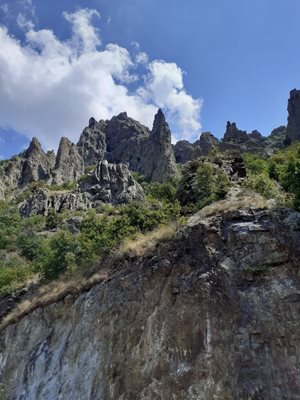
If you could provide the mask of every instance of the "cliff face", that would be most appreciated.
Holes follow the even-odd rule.
[[[290,93],[290,97],[288,101],[288,117],[287,136],[290,142],[300,141],[300,91],[296,89],[293,89]]]
[[[148,400],[152,399],[199,400],[267,400],[298,399],[300,390],[300,302],[299,267],[300,255],[299,215],[283,209],[275,211],[246,209],[238,211],[228,211],[212,217],[194,216],[188,225],[171,240],[161,244],[142,256],[129,254],[117,260],[105,279],[85,293],[67,295],[62,301],[38,308],[1,331],[0,376],[8,397],[15,400],[96,399]]]

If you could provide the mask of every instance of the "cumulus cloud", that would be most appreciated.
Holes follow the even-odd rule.
[[[150,127],[157,107],[163,108],[168,118],[173,120],[176,138],[188,138],[200,130],[199,116],[202,103],[185,92],[183,81],[183,71],[175,64],[156,60],[149,63],[147,55],[136,48],[137,54],[131,55],[128,50],[116,44],[102,45],[98,29],[92,23],[92,19],[101,17],[96,10],[82,9],[74,13],[63,13],[64,18],[72,25],[72,36],[67,40],[61,41],[51,29],[36,30],[32,22],[21,18],[19,22],[25,31],[25,40],[21,41],[13,37],[5,26],[0,26],[0,127],[9,128],[24,134],[29,138],[34,135],[38,137],[46,148],[55,148],[61,136],[66,136],[76,142],[82,129],[90,117],[107,119],[123,111]],[[31,0],[23,0],[30,6]]]

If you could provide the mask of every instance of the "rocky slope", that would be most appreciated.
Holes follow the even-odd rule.
[[[300,323],[299,318],[300,296],[299,274],[300,248],[300,215],[284,209],[275,210],[246,208],[228,212],[224,204],[220,214],[207,217],[200,213],[192,218],[187,226],[174,237],[138,256],[134,252],[126,254],[113,262],[104,263],[100,270],[105,276],[102,281],[81,293],[74,290],[51,304],[35,306],[36,299],[31,299],[28,312],[17,318],[21,309],[15,308],[15,317],[9,321],[10,312],[2,325],[0,363],[0,379],[9,398],[16,400],[90,399],[95,400],[121,399],[204,400],[269,400],[298,399],[300,390]],[[8,303],[7,299],[1,303],[1,314]]]
[[[106,161],[99,161],[96,167],[80,184],[76,190],[50,191],[49,188],[40,188],[35,190],[19,205],[19,209],[22,216],[27,217],[33,215],[48,215],[50,211],[61,212],[66,210],[75,211],[84,211],[105,204],[115,205],[120,204],[124,204],[134,200],[142,201],[144,197],[144,192],[142,188],[133,178],[127,166],[123,164],[110,164]]]

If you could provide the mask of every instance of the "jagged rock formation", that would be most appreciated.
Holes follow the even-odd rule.
[[[259,210],[252,208],[226,212],[206,218],[200,215],[193,218],[186,229],[165,244],[161,244],[141,257],[127,255],[114,262],[112,271],[106,262],[102,267],[103,278],[100,283],[82,293],[68,292],[56,303],[39,306],[39,299],[32,300],[30,307],[34,310],[11,322],[1,333],[0,381],[4,384],[8,398],[50,400],[56,399],[71,400],[75,399],[96,400],[118,399],[239,400],[259,399],[270,400],[295,399],[299,397],[300,322],[299,317],[300,286],[298,269],[300,258],[299,215],[286,210]],[[1,315],[9,302],[1,302]]]
[[[80,153],[84,160],[85,166],[92,166],[97,164],[99,160],[104,160],[105,156],[106,146],[106,139],[105,130],[106,124],[102,119],[98,122],[93,118],[91,118],[88,126],[83,131],[77,144]]]
[[[111,163],[127,163],[130,169],[143,175],[149,180],[156,181],[164,181],[168,179],[177,177],[178,173],[171,145],[171,133],[161,110],[160,109],[155,117],[155,119],[152,131],[130,117],[124,112],[114,117],[109,121],[101,121],[98,123],[93,119],[90,120],[89,127],[84,130],[78,143],[79,152],[83,155],[84,159],[86,165],[95,165],[97,161],[106,159]]]
[[[33,138],[28,148],[24,154],[24,162],[23,162],[20,180],[20,185],[22,186],[27,184],[31,182],[35,182],[41,180],[49,180],[51,176],[51,169],[53,168],[55,161],[55,156],[54,152],[49,152],[46,154],[43,150],[39,141],[35,138]]]
[[[92,196],[93,202],[98,201],[114,205],[118,204],[127,203],[133,200],[143,200],[144,196],[144,192],[142,188],[133,178],[126,165],[122,164],[109,164],[106,160],[99,162],[96,168],[91,175],[86,178],[80,185],[80,191],[89,193]]]
[[[218,149],[219,144],[219,140],[213,136],[210,132],[203,132],[200,136],[199,140],[193,143],[191,143],[186,140],[181,140],[176,143],[173,147],[175,158],[177,163],[181,163],[183,164],[187,162],[197,158],[201,156],[207,156],[210,152],[210,151],[214,149]]]
[[[100,161],[94,171],[85,179],[81,183],[78,190],[70,191],[51,191],[46,188],[37,189],[26,199],[19,205],[19,209],[22,216],[26,217],[37,214],[44,215],[48,215],[51,209],[57,212],[61,212],[65,210],[76,211],[84,211],[90,208],[94,208],[103,204],[109,204],[114,205],[127,203],[133,200],[143,200],[144,196],[144,192],[142,188],[133,178],[126,165],[120,164],[110,164],[106,161]]]
[[[300,140],[300,90],[294,89],[290,91],[290,97],[288,101],[288,120],[287,133],[287,137],[290,143],[292,143]]]
[[[242,153],[245,152],[255,152],[260,153],[264,152],[264,147],[265,149],[264,143],[266,139],[256,130],[249,134],[245,131],[239,130],[234,122],[232,123],[228,121],[226,127],[226,131],[219,148],[223,151],[226,150],[231,150],[237,151]]]
[[[55,156],[54,152],[50,151],[46,153],[43,150],[39,142],[36,138],[33,138],[27,150],[19,155],[14,157],[0,168],[0,179],[4,198],[5,191],[13,191],[25,187],[27,184],[41,180],[51,182],[51,172],[55,164]]]
[[[42,188],[34,191],[32,195],[22,202],[19,207],[20,213],[23,217],[28,217],[34,215],[48,215],[51,209],[57,212],[61,212],[65,210],[74,211],[84,211],[92,207],[92,199],[90,195],[86,193],[74,192],[52,192],[44,188]]]
[[[84,162],[82,156],[79,154],[78,147],[70,141],[67,138],[63,137],[60,142],[56,159],[55,167],[53,171],[53,183],[60,185],[66,182],[70,182],[77,181],[84,173]]]

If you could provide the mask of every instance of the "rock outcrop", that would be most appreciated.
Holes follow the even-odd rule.
[[[90,195],[86,193],[74,192],[52,192],[46,188],[42,188],[34,191],[30,197],[29,197],[19,205],[20,214],[24,217],[28,217],[34,215],[43,215],[47,216],[51,210],[53,210],[58,213],[66,210],[73,211],[84,211],[92,207],[92,199]]]
[[[41,180],[48,181],[51,177],[51,171],[54,166],[55,161],[55,157],[54,152],[49,152],[46,154],[43,150],[39,141],[35,138],[33,138],[28,148],[24,154],[24,160],[22,164],[22,168],[20,180],[20,185],[23,186],[29,183],[34,182]]]
[[[292,143],[300,140],[300,90],[294,89],[290,91],[290,96],[288,102],[288,116],[287,137],[289,142]]]
[[[142,188],[133,178],[127,166],[123,164],[109,164],[106,160],[99,162],[96,168],[91,175],[86,178],[80,185],[80,191],[88,193],[92,196],[93,202],[101,202],[114,205],[127,203],[133,200],[143,200],[144,196],[144,192]]]
[[[300,322],[299,317],[300,289],[298,269],[300,258],[299,224],[300,216],[287,210],[259,210],[252,207],[223,213],[209,217],[195,216],[186,228],[171,240],[154,248],[143,256],[127,255],[115,262],[111,271],[107,263],[102,266],[102,280],[96,285],[76,293],[75,287],[56,302],[42,305],[40,298],[26,302],[31,310],[18,317],[18,311],[1,333],[0,379],[8,398],[50,400],[56,399],[71,400],[81,398],[87,400],[128,399],[225,400],[269,400],[298,399],[300,389]],[[1,311],[5,307],[2,300]]]
[[[106,138],[105,131],[106,125],[104,121],[102,120],[98,122],[93,118],[91,118],[88,125],[81,134],[79,142],[77,144],[79,152],[83,158],[84,162],[86,166],[92,166],[97,164],[99,160],[104,160],[105,156],[106,148]]]
[[[186,140],[182,140],[177,142],[173,147],[175,158],[177,163],[183,164],[187,162],[195,159],[202,156],[207,156],[211,151],[215,149],[217,150],[219,146],[220,141],[209,132],[203,132],[200,136],[199,140],[193,143],[191,143]]]
[[[151,181],[162,181],[166,180],[166,177],[171,178],[177,178],[179,175],[176,165],[176,163],[171,143],[171,133],[162,111],[158,109],[158,112],[155,117],[152,130],[150,136],[149,145],[150,143],[151,153],[150,159],[148,162],[152,161],[151,176]]]
[[[106,161],[100,161],[94,171],[81,182],[79,188],[73,191],[61,190],[51,191],[46,188],[41,188],[36,190],[25,200],[19,206],[20,214],[25,217],[38,214],[47,216],[52,209],[56,212],[61,212],[66,210],[75,211],[84,211],[90,208],[95,208],[104,204],[114,205],[127,203],[133,200],[141,201],[144,197],[144,192],[142,188],[133,178],[127,166],[123,164],[110,164]]]
[[[13,157],[0,167],[0,175],[1,185],[3,189],[3,198],[6,191],[7,192],[13,192],[23,188],[29,184],[41,180],[48,182],[52,180],[51,174],[55,164],[55,156],[54,151],[44,152],[39,142],[36,138],[33,138],[27,150],[17,156]]]
[[[240,152],[242,153],[247,152],[251,152],[263,154],[265,151],[265,142],[266,138],[261,135],[257,130],[255,130],[248,134],[248,133],[237,128],[236,123],[227,121],[226,131],[220,145],[220,150],[223,151],[227,151],[227,150]]]
[[[84,162],[82,157],[79,153],[78,147],[70,141],[67,138],[63,137],[60,142],[56,159],[55,167],[53,171],[53,183],[58,185],[62,185],[63,183],[77,181],[84,173]]]
[[[121,163],[127,163],[130,170],[137,172],[145,176],[149,181],[164,181],[178,176],[178,173],[171,144],[171,134],[167,123],[161,109],[155,117],[153,129],[152,131],[138,122],[131,118],[124,112],[108,121],[101,121],[97,123],[94,119],[91,119],[89,125],[83,132],[78,143],[79,152],[83,157],[86,165],[94,165],[99,161],[106,160],[110,163],[118,164]]]

